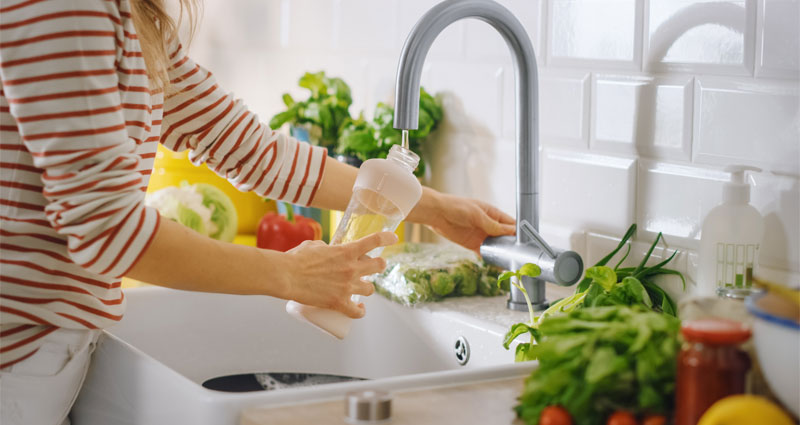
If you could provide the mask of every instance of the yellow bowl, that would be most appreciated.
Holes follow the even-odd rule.
[[[238,217],[237,234],[255,234],[260,218],[268,212],[277,210],[275,202],[271,200],[267,201],[252,192],[242,192],[237,189],[225,179],[217,175],[204,164],[198,167],[189,162],[187,150],[180,153],[172,152],[159,144],[147,192],[150,193],[171,186],[178,186],[184,181],[191,184],[198,183],[205,183],[213,185],[229,196],[236,208]]]

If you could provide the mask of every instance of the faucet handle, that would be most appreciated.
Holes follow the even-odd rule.
[[[556,259],[557,255],[555,251],[550,247],[544,239],[528,221],[523,219],[520,223],[520,229],[538,245],[551,259]]]

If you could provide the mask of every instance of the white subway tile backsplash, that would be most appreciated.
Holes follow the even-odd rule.
[[[339,24],[334,20],[337,14],[334,7],[338,5],[336,0],[285,0],[283,8],[288,8],[289,17],[288,24],[288,49],[306,49],[327,50],[335,48],[338,35],[335,27]]]
[[[751,191],[751,203],[757,208],[764,218],[765,234],[759,256],[759,263],[763,266],[800,272],[800,180],[791,177],[779,176],[769,173],[749,173],[749,180],[752,186]]]
[[[655,234],[661,232],[669,236],[679,238],[674,242],[689,248],[695,248],[701,231],[702,222],[709,210],[721,202],[723,183],[728,180],[729,174],[725,172],[696,167],[645,160],[640,160],[639,170],[636,219],[640,229]]]
[[[595,67],[604,65],[622,68],[636,68],[640,66],[642,11],[642,2],[634,0],[551,0],[548,4],[548,63],[558,66],[585,65]]]
[[[694,121],[693,154],[695,161],[722,165],[741,164],[758,166],[764,169],[800,175],[800,100],[797,83],[789,82],[741,82],[737,80],[704,79],[696,80]]]
[[[425,158],[429,159],[429,177],[424,184],[448,193],[472,197],[491,203],[510,215],[515,216],[516,209],[515,147],[513,143],[501,143],[493,137],[476,133],[465,127],[451,115],[446,117],[432,139],[426,140],[424,150]],[[460,99],[448,93],[441,97],[445,107],[460,103]]]
[[[550,223],[571,225],[578,229],[600,230],[617,232],[625,230],[632,223],[634,215],[636,178],[636,160],[631,159],[558,150],[544,149],[542,153],[542,184],[540,188],[541,210],[541,219]]]
[[[268,50],[280,48],[281,14],[282,0],[240,0],[237,7],[229,7],[221,2],[209,2],[204,5],[200,30],[194,35],[194,39],[189,42],[189,28],[183,26],[181,33],[181,40],[184,46],[188,46],[194,60],[203,63],[217,63],[213,56],[217,56],[220,50],[257,48]],[[179,9],[172,12],[178,14]]]
[[[754,53],[755,1],[741,0],[650,0],[648,4],[648,39],[646,43],[645,64],[646,69],[717,73],[740,75],[751,75]]]
[[[395,58],[399,53],[396,41],[398,37],[397,30],[397,20],[398,4],[396,0],[340,0],[340,19],[338,23],[338,38],[339,48],[344,50],[367,51],[371,53],[391,53]]]
[[[590,77],[588,73],[544,73],[540,75],[539,111],[541,139],[544,143],[565,146],[574,146],[580,148],[587,148],[589,125],[589,113]]]
[[[501,119],[503,86],[504,82],[504,69],[501,65],[479,64],[466,64],[446,62],[435,62],[431,62],[429,83],[425,84],[426,89],[434,93],[447,91],[460,100],[462,104],[454,103],[452,108],[446,111],[452,120],[457,120],[464,129],[469,128],[472,133],[498,138],[502,137],[502,123]]]
[[[637,77],[608,77],[595,75],[593,79],[593,88],[592,127],[593,131],[592,144],[602,149],[606,149],[630,152],[634,151],[639,113],[648,113],[647,109],[642,98],[642,87],[648,82],[649,78]]]
[[[756,74],[759,76],[791,78],[797,80],[800,76],[800,26],[798,22],[800,18],[800,0],[758,0],[759,12],[758,29],[759,37],[758,56],[756,64]]]
[[[660,77],[655,79],[648,77],[594,75],[593,82],[592,111],[592,148],[613,152],[633,153],[650,157],[657,157],[684,160],[689,161],[691,154],[692,104],[692,90],[691,77]]]
[[[465,24],[465,49],[467,58],[482,59],[511,62],[511,56],[508,48],[500,33],[488,24],[478,20],[467,20]],[[542,0],[501,0],[497,2],[510,10],[526,29],[537,55],[537,59],[544,58],[540,51],[541,17],[541,6]]]

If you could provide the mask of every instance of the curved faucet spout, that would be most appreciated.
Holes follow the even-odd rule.
[[[518,242],[527,242],[528,236],[519,230],[519,224],[524,218],[538,230],[539,225],[538,206],[538,178],[536,173],[539,168],[538,113],[538,79],[535,55],[530,39],[523,26],[509,10],[491,0],[449,0],[436,5],[421,18],[411,31],[402,50],[397,70],[394,127],[398,129],[417,129],[418,125],[420,80],[425,58],[434,40],[450,23],[467,18],[476,18],[488,23],[502,35],[508,45],[514,60],[517,93],[516,97],[517,135],[516,146],[517,204]]]
[[[434,40],[447,26],[461,19],[472,18],[482,20],[496,29],[506,41],[513,58],[516,81],[516,171],[517,183],[516,208],[517,230],[516,238],[488,238],[480,250],[487,261],[504,268],[519,268],[525,261],[551,265],[548,270],[543,269],[543,277],[552,277],[554,282],[564,285],[575,283],[582,272],[582,261],[575,252],[552,250],[545,255],[531,235],[537,233],[521,227],[523,223],[529,223],[535,230],[539,230],[538,170],[539,166],[538,111],[538,79],[535,53],[529,37],[522,25],[510,11],[492,0],[449,0],[436,5],[421,18],[411,31],[402,50],[397,69],[394,128],[408,130],[417,129],[418,125],[420,80],[425,58]],[[536,309],[541,309],[547,306],[544,295],[544,281],[525,278],[524,284]],[[522,294],[514,287],[508,304],[510,308],[524,310],[528,309]]]

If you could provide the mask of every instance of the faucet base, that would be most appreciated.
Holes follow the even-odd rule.
[[[518,311],[528,311],[528,307],[526,301],[518,302],[513,300],[509,298],[507,302],[507,308],[511,310]],[[531,305],[534,311],[542,311],[547,309],[550,305],[548,301],[544,300],[540,302],[532,302]]]

